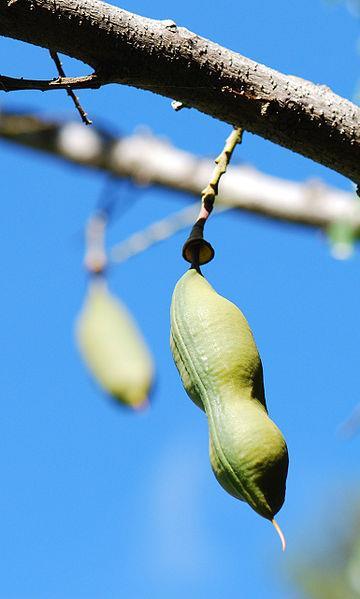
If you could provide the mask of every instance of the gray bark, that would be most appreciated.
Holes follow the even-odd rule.
[[[232,125],[239,126],[323,164],[353,180],[357,185],[360,181],[360,108],[333,93],[329,88],[311,83],[296,77],[284,75],[220,46],[168,21],[157,21],[139,16],[95,0],[0,0],[0,34],[49,48],[79,59],[92,66],[104,83],[116,82],[152,91],[174,99]]]

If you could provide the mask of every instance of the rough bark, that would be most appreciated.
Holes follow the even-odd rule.
[[[316,85],[299,78],[282,74],[205,39],[170,21],[158,21],[138,16],[123,10],[95,0],[0,0],[0,34],[49,48],[79,59],[93,67],[102,83],[112,82],[125,84],[155,92],[174,99],[223,121],[239,126],[323,164],[360,184],[360,108],[335,94],[327,86]]]
[[[199,198],[202,190],[210,180],[214,165],[212,160],[199,157],[179,149],[167,142],[150,134],[137,134],[125,137],[116,137],[95,127],[85,128],[79,123],[50,120],[34,115],[1,111],[0,116],[0,137],[9,141],[54,155],[58,158],[87,168],[101,170],[122,178],[128,178],[141,185],[156,185],[186,193]],[[355,195],[325,185],[318,181],[300,183],[281,179],[266,175],[247,165],[228,167],[227,173],[221,182],[216,204],[220,206],[226,205],[277,220],[316,227],[326,228],[334,222],[348,222],[356,236],[360,236],[360,202],[353,200]]]

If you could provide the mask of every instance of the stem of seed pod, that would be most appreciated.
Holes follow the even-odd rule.
[[[242,129],[238,128],[233,130],[226,140],[224,148],[215,161],[215,167],[211,178],[208,184],[201,193],[202,200],[199,214],[183,247],[182,252],[183,257],[186,261],[191,263],[191,266],[200,272],[199,266],[207,263],[213,259],[214,255],[214,250],[209,242],[204,239],[204,226],[213,209],[215,198],[218,193],[218,189],[220,178],[226,171],[236,145],[242,141]]]
[[[107,219],[104,214],[98,213],[93,215],[88,222],[86,229],[86,249],[84,261],[85,267],[91,274],[101,274],[105,269],[107,265],[107,258],[105,248],[105,232]]]
[[[213,209],[216,196],[218,193],[219,182],[222,176],[226,171],[236,145],[241,143],[243,131],[241,128],[236,128],[231,133],[226,140],[224,148],[215,161],[216,166],[215,167],[211,178],[208,184],[201,193],[202,203],[199,215],[197,220],[203,217],[206,221]]]

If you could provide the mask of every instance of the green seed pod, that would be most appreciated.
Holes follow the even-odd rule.
[[[110,294],[104,280],[99,278],[90,281],[88,293],[85,303],[76,325],[76,335],[80,351],[87,366],[102,388],[120,402],[136,409],[146,405],[149,391],[152,384],[153,374],[153,368],[152,359],[140,332],[129,312],[119,301]]]
[[[288,455],[286,443],[280,431],[269,417],[267,413],[264,391],[262,365],[251,330],[242,312],[232,303],[218,294],[201,274],[192,268],[178,281],[173,294],[171,309],[171,349],[184,386],[189,396],[207,415],[209,427],[211,465],[217,479],[226,491],[235,497],[246,502],[257,512],[274,523],[284,543],[283,536],[273,518],[284,502],[286,479],[288,467]]]

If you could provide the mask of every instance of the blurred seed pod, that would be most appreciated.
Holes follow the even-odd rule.
[[[106,282],[102,277],[95,277],[90,280],[87,297],[76,324],[76,336],[80,352],[91,373],[103,389],[121,403],[133,408],[138,409],[146,406],[153,381],[154,372],[153,361],[142,335],[132,317],[125,306],[109,292]]]

